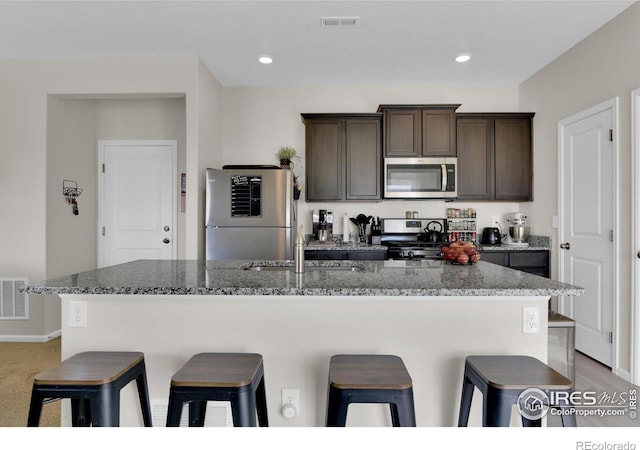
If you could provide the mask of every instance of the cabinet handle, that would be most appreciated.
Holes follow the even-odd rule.
[[[560,245],[560,247],[561,249],[570,250],[570,244],[571,243],[567,242]]]

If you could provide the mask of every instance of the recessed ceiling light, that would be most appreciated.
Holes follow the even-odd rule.
[[[467,54],[463,54],[456,57],[455,56],[455,61],[460,63],[469,61],[471,58],[471,56]]]
[[[263,55],[258,58],[258,61],[263,64],[270,64],[273,62],[273,58],[267,55]]]

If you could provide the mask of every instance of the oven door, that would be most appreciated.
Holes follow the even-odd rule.
[[[456,158],[384,158],[384,198],[391,198],[426,199],[433,198],[453,198],[457,197],[456,182]]]

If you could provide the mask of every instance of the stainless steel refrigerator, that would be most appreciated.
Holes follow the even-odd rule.
[[[206,259],[213,260],[246,259],[251,260],[282,260],[293,259],[293,247],[296,229],[295,204],[293,197],[293,178],[292,171],[274,166],[224,166],[223,169],[206,169]]]

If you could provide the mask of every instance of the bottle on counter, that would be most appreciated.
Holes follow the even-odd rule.
[[[304,273],[305,269],[304,243],[304,237],[302,232],[303,226],[301,223],[299,226],[295,244],[294,255],[294,273]]]
[[[350,221],[348,217],[347,213],[344,213],[343,220],[343,236],[342,234],[343,243],[345,243],[349,242],[350,238]]]

